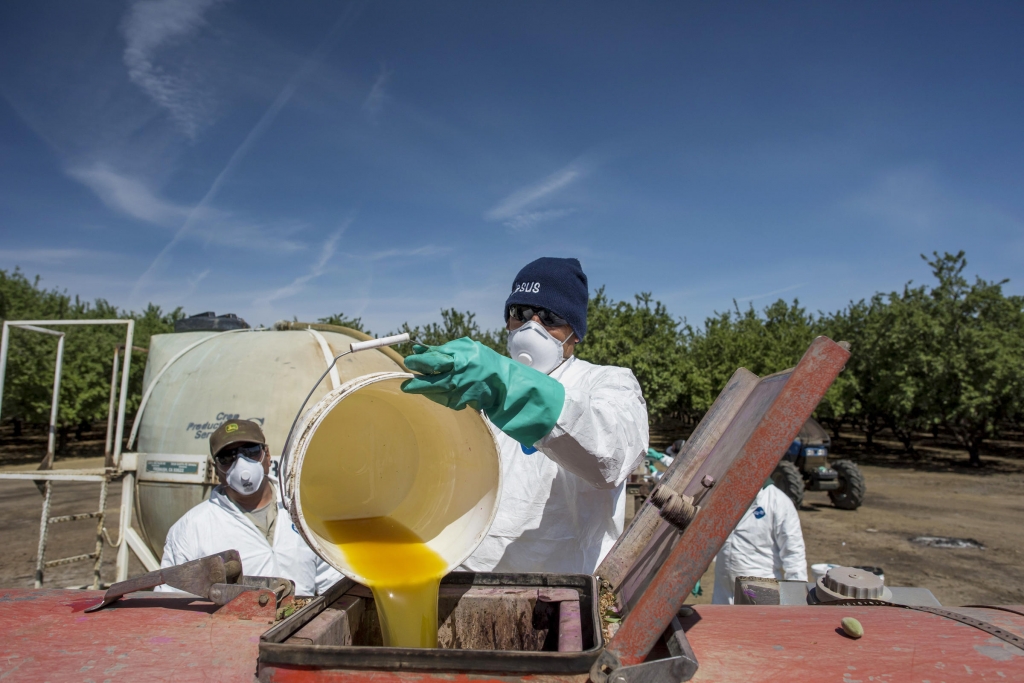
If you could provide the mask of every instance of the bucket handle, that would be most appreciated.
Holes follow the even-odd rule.
[[[359,342],[351,343],[348,351],[343,352],[334,358],[312,387],[303,401],[294,418],[285,441],[280,463],[280,481],[281,493],[287,508],[291,510],[291,498],[287,482],[289,473],[288,465],[292,435],[306,405],[316,389],[341,358],[355,352],[379,348],[410,341],[410,333],[402,333],[385,337]]]

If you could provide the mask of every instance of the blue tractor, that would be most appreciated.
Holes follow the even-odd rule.
[[[786,493],[799,509],[803,501],[804,491],[827,491],[833,505],[838,508],[854,510],[862,504],[865,491],[864,477],[856,464],[849,460],[828,460],[828,453],[831,442],[827,432],[816,420],[810,417],[773,473],[772,479],[776,486]]]

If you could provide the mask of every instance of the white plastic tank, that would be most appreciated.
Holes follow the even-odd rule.
[[[235,330],[227,332],[194,332],[154,335],[151,339],[143,387],[143,403],[132,432],[138,436],[128,449],[139,452],[136,503],[142,534],[157,557],[161,557],[167,531],[187,510],[206,499],[217,480],[209,456],[209,436],[224,420],[249,419],[261,424],[274,460],[272,475],[276,477],[277,462],[296,412],[312,386],[334,357],[349,349],[350,343],[370,338],[355,331],[338,332],[310,329],[293,329],[303,324],[289,323],[290,330]],[[347,381],[374,372],[403,372],[399,357],[392,349],[363,351],[343,357],[310,398],[309,406]]]

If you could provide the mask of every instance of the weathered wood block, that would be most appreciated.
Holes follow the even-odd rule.
[[[449,649],[529,651],[558,651],[560,606],[562,602],[576,603],[576,610],[566,610],[567,619],[579,621],[578,591],[570,589],[552,589],[455,586],[441,586],[438,601],[439,647]],[[356,626],[350,633],[350,643],[320,641],[316,644],[347,644],[369,646],[382,646],[382,639],[379,622],[371,590],[357,585],[331,606],[334,611],[348,611],[347,624]],[[316,634],[341,633],[337,628],[320,625]],[[578,636],[572,635],[562,646],[577,647]],[[309,637],[304,632],[313,625],[312,621],[292,638]],[[333,624],[339,617],[324,618]],[[561,630],[572,631],[567,625]],[[575,631],[579,632],[578,622]]]

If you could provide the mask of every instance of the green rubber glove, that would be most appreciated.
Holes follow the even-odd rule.
[[[420,394],[448,408],[460,410],[468,406],[476,410],[482,410],[499,429],[521,444],[532,446],[551,431],[561,413],[565,396],[564,387],[556,380],[523,364],[501,355],[467,336],[439,346],[414,346],[414,353],[405,359],[407,368],[423,374],[403,382],[402,389],[405,393]]]
[[[647,457],[650,457],[656,460],[660,461],[664,458],[664,454],[650,447],[647,452]]]

